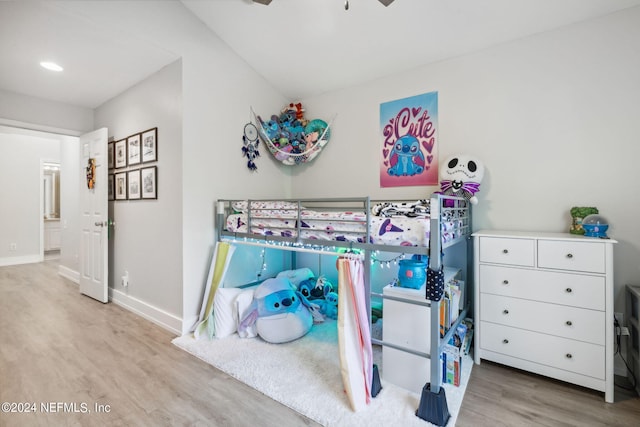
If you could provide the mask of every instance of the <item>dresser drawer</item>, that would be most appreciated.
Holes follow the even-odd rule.
[[[605,307],[606,293],[605,278],[599,276],[581,275],[575,274],[497,266],[493,265],[479,265],[479,292],[500,295],[590,309],[604,311]]]
[[[552,335],[603,345],[605,344],[605,312],[578,308],[489,294],[480,294],[480,320]]]
[[[583,375],[599,379],[605,379],[605,347],[598,345],[568,339],[486,322],[481,322],[481,340],[480,345],[481,349],[490,351]]]
[[[480,262],[506,264],[511,265],[534,267],[535,245],[535,241],[531,239],[497,238],[491,237],[481,237],[479,245],[479,256]]]
[[[540,240],[538,243],[538,267],[543,268],[557,269],[586,272],[601,273],[605,273],[605,246],[601,244],[596,244],[587,242],[571,241],[554,241]]]

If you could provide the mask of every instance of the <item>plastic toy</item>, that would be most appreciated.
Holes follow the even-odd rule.
[[[441,189],[444,195],[453,195],[463,197],[468,200],[473,204],[477,204],[478,200],[475,195],[478,191],[483,178],[485,170],[482,162],[472,155],[454,155],[447,158],[440,167],[440,173]]]
[[[257,334],[266,341],[273,343],[282,343],[297,339],[305,335],[311,328],[315,319],[319,321],[324,320],[317,307],[311,304],[301,293],[297,291],[287,278],[281,277],[266,280],[256,288],[252,303],[242,315],[238,328],[238,332],[241,337],[255,323]]]
[[[592,214],[585,217],[582,222],[582,228],[584,229],[586,237],[590,237],[607,238],[606,232],[609,226],[608,222],[603,216],[596,214]]]

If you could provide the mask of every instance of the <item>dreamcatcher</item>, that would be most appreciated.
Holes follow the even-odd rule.
[[[242,149],[244,156],[248,158],[247,165],[248,169],[252,171],[256,171],[257,167],[253,160],[260,156],[258,149],[259,140],[258,137],[258,132],[257,128],[253,123],[249,122],[244,126],[243,145]]]

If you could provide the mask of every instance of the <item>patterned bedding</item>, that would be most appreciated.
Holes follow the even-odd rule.
[[[394,204],[387,203],[374,205],[369,219],[370,243],[374,244],[398,246],[418,246],[425,247],[429,246],[430,228],[430,218],[428,214],[428,202],[426,208],[422,201],[409,209],[407,204]],[[367,217],[364,212],[342,211],[317,211],[300,207],[300,238],[330,241],[346,241],[365,243],[366,237]],[[298,237],[298,205],[287,202],[270,202],[255,206],[252,201],[251,218],[251,234],[267,236]],[[226,220],[226,230],[231,232],[248,233],[248,213],[240,212],[228,216]],[[458,236],[457,230],[461,225],[461,220],[452,219],[442,223],[443,240],[448,241]],[[246,201],[243,205],[234,203],[233,208],[238,211],[246,211]],[[393,212],[393,215],[381,216],[382,212]]]

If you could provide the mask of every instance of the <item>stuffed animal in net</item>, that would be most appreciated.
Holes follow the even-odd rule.
[[[462,154],[463,155],[454,155],[447,158],[440,167],[440,176],[441,192],[446,195],[453,195],[465,198],[473,204],[477,204],[478,200],[475,195],[479,190],[485,171],[484,164],[474,156]]]
[[[295,340],[309,332],[314,322],[325,320],[319,312],[318,306],[312,304],[299,292],[295,288],[287,278],[281,277],[266,280],[256,288],[252,302],[242,315],[238,328],[238,334],[242,337],[247,335],[247,331],[255,324],[257,333],[263,340],[273,343],[281,343]]]

